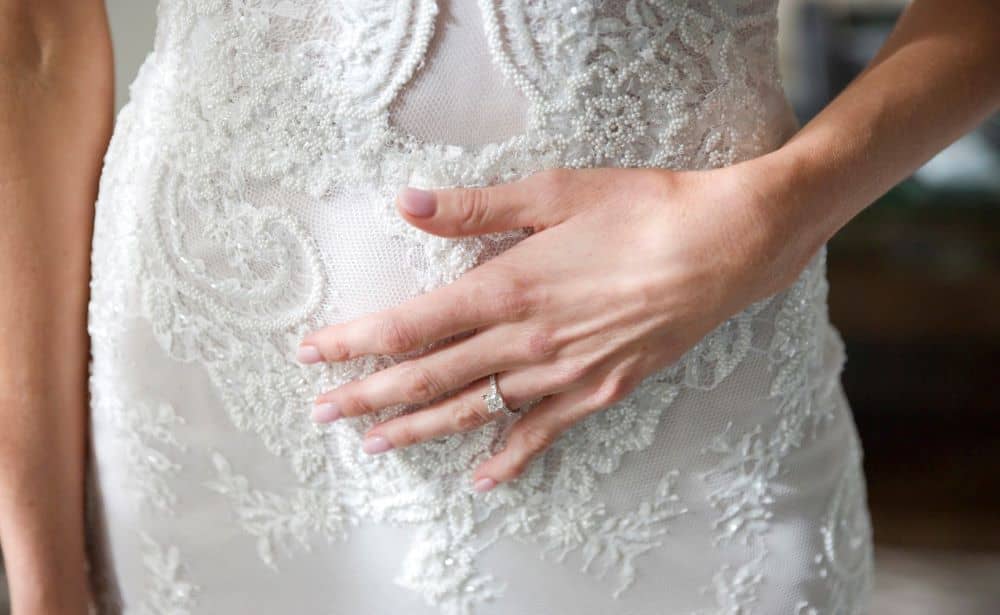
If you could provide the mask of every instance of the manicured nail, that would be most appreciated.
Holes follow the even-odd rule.
[[[319,351],[315,346],[304,344],[299,347],[297,351],[297,360],[302,363],[307,364],[317,363],[322,361],[323,357]]]
[[[476,481],[473,486],[474,491],[481,493],[487,492],[493,489],[497,484],[495,480],[491,478],[485,477],[486,478],[481,478]]]
[[[400,196],[400,207],[407,213],[412,216],[420,218],[426,218],[434,215],[436,208],[435,197],[432,192],[414,188],[406,188]]]
[[[372,454],[377,454],[385,452],[391,449],[392,445],[385,437],[376,435],[365,438],[362,445],[362,448],[365,453]]]
[[[341,411],[335,404],[327,402],[325,403],[316,404],[313,408],[312,413],[312,419],[317,422],[325,423],[334,421],[340,419],[342,415]]]

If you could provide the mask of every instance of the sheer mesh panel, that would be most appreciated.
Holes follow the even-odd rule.
[[[420,292],[418,272],[424,268],[422,263],[412,261],[417,257],[413,250],[408,250],[403,238],[392,234],[379,213],[389,195],[382,194],[370,187],[338,187],[319,200],[273,187],[255,186],[250,191],[250,200],[257,207],[293,207],[315,241],[321,257],[330,295],[324,302],[326,310],[322,317],[329,322],[348,320],[402,303]]]
[[[478,7],[471,1],[441,1],[439,5],[436,28],[425,65],[395,103],[391,115],[391,121],[397,126],[424,141],[462,145],[478,145],[506,140],[523,132],[527,102],[517,89],[506,83],[490,57]]]

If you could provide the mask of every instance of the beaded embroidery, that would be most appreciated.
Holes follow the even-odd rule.
[[[128,208],[98,208],[90,334],[113,347],[124,315],[139,315],[150,323],[160,347],[177,361],[204,366],[236,428],[255,435],[274,456],[284,459],[298,483],[282,492],[260,491],[219,453],[210,455],[217,477],[205,486],[230,502],[235,520],[256,542],[261,561],[273,568],[317,537],[340,539],[361,516],[376,523],[418,524],[418,534],[395,580],[451,615],[470,614],[477,604],[503,595],[504,582],[478,568],[477,553],[495,540],[530,540],[557,560],[579,551],[587,572],[617,577],[619,594],[634,582],[644,554],[657,546],[689,509],[678,492],[679,471],[667,467],[653,497],[632,511],[611,512],[600,501],[598,485],[628,454],[650,446],[664,410],[685,390],[713,390],[754,350],[755,318],[774,306],[789,317],[787,331],[779,318],[770,352],[775,356],[774,394],[783,400],[775,423],[744,434],[723,433],[705,452],[720,459],[713,473],[726,477],[707,497],[718,512],[718,541],[765,534],[768,520],[768,482],[779,472],[781,454],[820,428],[824,411],[795,361],[815,359],[814,337],[824,324],[823,293],[792,292],[753,306],[722,324],[672,367],[646,379],[631,397],[573,427],[517,480],[481,497],[467,491],[467,471],[501,445],[508,418],[476,430],[371,458],[360,451],[360,435],[374,422],[406,407],[322,428],[300,411],[317,392],[392,364],[395,359],[379,356],[311,370],[295,363],[290,350],[306,331],[325,325],[338,300],[329,289],[329,270],[294,207],[260,205],[253,196],[264,185],[315,200],[351,184],[373,186],[383,204],[377,214],[408,255],[421,292],[445,284],[524,237],[518,232],[455,240],[427,236],[395,216],[391,195],[402,184],[479,185],[507,181],[550,167],[628,166],[685,169],[718,167],[770,151],[789,131],[775,128],[775,99],[780,97],[774,43],[774,2],[631,0],[620,2],[557,0],[479,0],[490,57],[508,82],[528,99],[525,134],[474,148],[419,141],[391,123],[390,105],[425,63],[438,9],[433,0],[319,1],[305,0],[161,0],[157,49],[144,68],[135,102],[123,111],[107,160],[118,164],[101,182],[106,203],[126,194],[132,174],[148,174],[148,192]],[[762,581],[749,563],[721,568],[709,589],[723,613],[748,613]],[[177,553],[158,551],[160,576],[175,576]],[[817,258],[798,283],[819,285],[823,260]],[[484,546],[480,525],[487,518],[498,522]],[[858,498],[856,486],[838,490],[848,502]],[[854,591],[859,582],[849,581],[831,591]],[[171,502],[153,482],[154,501]],[[826,531],[833,536],[843,522],[829,521]],[[818,565],[833,568],[833,555],[825,554]],[[746,471],[761,484],[746,490]]]

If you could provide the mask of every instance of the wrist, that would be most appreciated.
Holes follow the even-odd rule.
[[[787,144],[777,150],[734,166],[744,179],[745,189],[750,196],[750,204],[770,240],[781,246],[790,247],[810,256],[820,249],[851,217],[846,214],[848,199],[843,186],[831,186],[825,173],[810,150],[795,145]]]
[[[732,265],[738,279],[747,281],[753,299],[757,300],[781,291],[793,282],[838,228],[818,189],[819,184],[808,160],[800,158],[798,151],[777,151],[720,169],[699,173],[699,180],[707,194],[713,195],[721,208],[714,215],[731,222],[734,233],[729,252],[733,255]]]

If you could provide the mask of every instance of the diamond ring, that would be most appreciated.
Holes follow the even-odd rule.
[[[489,386],[487,392],[481,396],[485,401],[489,413],[492,415],[502,412],[509,416],[518,416],[518,411],[508,407],[499,390],[496,374],[491,374],[489,378]]]

